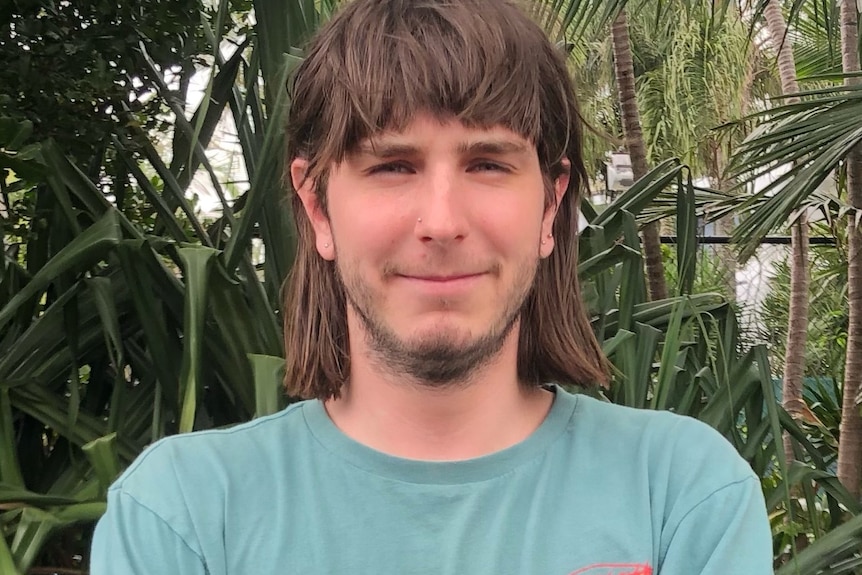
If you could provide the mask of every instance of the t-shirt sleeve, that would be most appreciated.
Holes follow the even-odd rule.
[[[772,540],[764,500],[759,483],[756,478],[750,477],[728,485],[714,492],[693,507],[682,519],[668,536],[669,543],[656,575],[721,575],[732,574],[759,575],[772,575]]]
[[[119,488],[109,490],[107,511],[97,524],[93,539],[90,571],[91,575],[144,575],[161,574],[206,575],[207,571],[203,560],[166,520]]]

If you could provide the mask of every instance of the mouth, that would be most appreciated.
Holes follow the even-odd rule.
[[[422,281],[441,283],[452,282],[476,278],[484,274],[481,273],[458,273],[456,274],[444,274],[440,275],[436,274],[431,274],[427,275],[423,274],[410,275],[406,274],[402,275],[403,278]]]
[[[466,295],[474,290],[478,285],[485,273],[448,273],[444,274],[399,274],[395,276],[417,294],[423,294],[434,297],[444,297]]]

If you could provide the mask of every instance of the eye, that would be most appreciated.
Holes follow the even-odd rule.
[[[482,160],[473,163],[470,168],[471,171],[482,172],[499,172],[504,173],[510,171],[507,167],[501,164],[495,162]]]
[[[407,164],[400,162],[392,162],[372,166],[367,172],[370,174],[405,174],[412,173],[412,168]]]

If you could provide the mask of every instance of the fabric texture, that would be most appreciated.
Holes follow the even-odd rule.
[[[555,388],[555,400],[547,418],[529,438],[513,447],[480,458],[453,462],[425,462],[388,456],[353,441],[337,429],[318,400],[293,404],[280,413],[228,429],[169,437],[148,448],[110,488],[106,513],[97,525],[92,552],[91,575],[279,575],[302,574],[353,575],[771,575],[771,536],[759,480],[730,444],[713,429],[693,419],[668,413],[626,408]]]

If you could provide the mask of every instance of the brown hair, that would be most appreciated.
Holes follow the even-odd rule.
[[[402,130],[419,111],[481,127],[502,125],[535,144],[545,181],[547,204],[554,202],[553,181],[563,172],[562,159],[571,161],[570,183],[554,222],[555,247],[550,257],[541,261],[533,287],[524,304],[519,336],[518,375],[522,381],[538,384],[550,382],[588,386],[607,381],[607,364],[582,305],[577,275],[578,207],[587,178],[581,155],[582,125],[572,84],[562,55],[548,40],[543,31],[514,4],[504,0],[353,0],[331,19],[314,38],[294,76],[291,107],[287,129],[287,165],[298,156],[309,160],[307,177],[311,177],[325,210],[326,171],[370,136],[387,129]],[[338,396],[349,375],[346,300],[333,262],[320,258],[315,248],[313,229],[296,193],[291,201],[299,237],[296,258],[287,282],[283,309],[287,368],[284,382],[289,395],[324,399]]]

